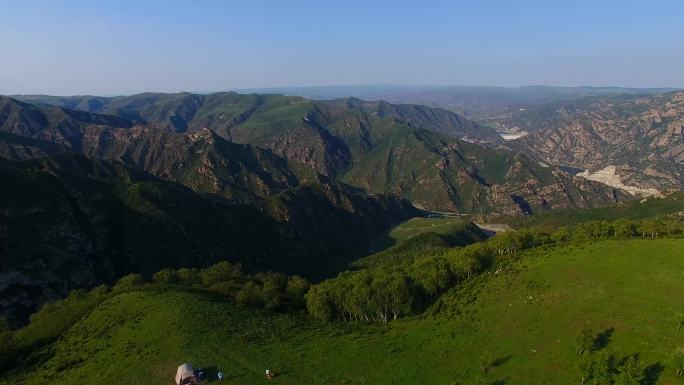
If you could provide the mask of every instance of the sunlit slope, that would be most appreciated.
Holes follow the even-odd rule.
[[[487,273],[463,288],[447,293],[425,316],[399,320],[384,326],[315,323],[303,315],[275,315],[236,307],[221,298],[190,292],[142,292],[122,294],[105,302],[80,321],[45,354],[53,356],[39,367],[8,375],[0,383],[38,384],[45,383],[76,384],[170,384],[176,366],[183,361],[226,373],[226,384],[259,383],[266,368],[276,371],[275,384],[578,384],[576,342],[578,332],[587,327],[607,337],[597,341],[597,350],[618,354],[638,353],[657,384],[679,384],[668,364],[668,355],[684,343],[684,330],[676,330],[684,307],[684,239],[652,240],[605,241],[584,245],[534,249],[525,253],[520,261],[501,271]]]

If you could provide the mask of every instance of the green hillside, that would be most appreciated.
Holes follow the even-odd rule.
[[[45,383],[88,384],[169,384],[179,363],[189,361],[213,374],[218,370],[225,371],[228,384],[259,383],[266,368],[276,371],[275,384],[578,384],[581,376],[576,368],[582,355],[597,360],[605,353],[619,357],[639,353],[638,363],[649,378],[636,383],[678,384],[669,358],[682,344],[684,333],[681,327],[684,299],[676,294],[684,290],[682,249],[683,239],[607,241],[531,249],[505,269],[488,272],[464,286],[446,293],[425,315],[397,320],[382,326],[344,323],[321,324],[299,314],[277,314],[237,307],[218,296],[182,291],[152,291],[123,293],[107,300],[75,324],[55,343],[32,356],[41,363],[32,368],[21,367],[4,375],[2,384],[40,384]],[[577,337],[584,329],[591,330],[591,353],[577,354]],[[31,335],[18,333],[19,340]]]
[[[56,143],[35,139],[0,131],[0,159],[17,160],[23,160],[41,157],[52,154],[68,152],[65,147]]]
[[[676,214],[684,212],[684,192],[675,192],[661,198],[653,197],[638,201],[624,202],[603,207],[579,209],[556,210],[552,212],[523,217],[510,218],[505,221],[519,228],[533,226],[560,227],[595,220],[602,220],[611,221],[622,218],[633,220],[639,220]]]
[[[372,241],[396,224],[414,215],[415,209],[406,201],[389,196],[369,196],[349,187],[327,183],[304,185],[285,191],[255,205],[236,204],[218,196],[200,194],[179,184],[159,179],[141,170],[113,161],[98,161],[79,155],[56,155],[51,157],[19,162],[0,161],[0,179],[4,183],[0,193],[0,274],[4,275],[0,289],[0,310],[14,319],[23,319],[46,299],[63,297],[69,290],[109,283],[131,272],[149,275],[164,267],[172,268],[205,266],[223,260],[242,263],[248,270],[273,270],[319,278],[333,275],[355,258],[366,253]]]
[[[34,97],[31,101],[85,109],[81,114],[101,113],[137,126],[130,129],[107,129],[87,127],[72,134],[83,142],[76,148],[90,156],[121,160],[145,169],[158,176],[181,182],[200,192],[219,192],[232,197],[261,198],[292,184],[291,174],[300,175],[302,168],[363,189],[375,194],[393,194],[410,200],[420,207],[432,210],[466,213],[496,212],[513,215],[561,208],[592,207],[632,199],[628,194],[602,184],[572,177],[556,168],[541,166],[533,159],[499,147],[502,139],[490,128],[470,121],[449,111],[421,106],[368,101],[352,98],[321,101],[278,95],[242,95],[233,93],[195,94],[164,94],[146,93],[127,97],[99,98],[95,103],[90,97],[76,98]],[[41,128],[37,126],[23,132],[25,136],[41,138],[56,130],[50,123]],[[290,162],[287,166],[274,155],[259,149],[267,149]],[[241,148],[238,144],[255,146]]]
[[[464,224],[463,218],[452,216],[445,217],[419,217],[413,218],[396,226],[376,241],[372,248],[373,250],[380,251],[392,246],[426,233],[434,233],[440,235],[447,235],[452,234],[460,230]]]

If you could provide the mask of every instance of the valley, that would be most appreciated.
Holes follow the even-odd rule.
[[[682,194],[631,185],[623,166],[581,173],[573,159],[544,157],[533,140],[547,134],[525,115],[514,118],[530,125],[502,139],[494,129],[443,109],[348,98],[321,101],[278,95],[146,93],[127,97],[0,97],[0,176],[7,186],[0,191],[0,249],[6,257],[0,265],[0,308],[2,315],[0,370],[11,383],[34,384],[49,378],[64,383],[108,383],[115,372],[121,383],[165,383],[180,357],[203,367],[211,377],[222,371],[228,384],[258,381],[263,367],[273,368],[276,383],[417,383],[576,383],[579,379],[618,375],[629,362],[643,383],[673,384],[672,361],[678,347],[680,300],[663,293],[677,292],[682,221]],[[576,353],[577,336],[590,328],[595,344],[590,353]],[[639,328],[656,308],[665,309],[647,329]]]
[[[140,1],[35,0],[3,2],[0,12],[0,349],[0,385],[271,385],[684,385],[684,130],[684,86],[681,1],[431,1]]]

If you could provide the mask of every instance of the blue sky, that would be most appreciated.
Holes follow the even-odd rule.
[[[127,94],[144,91],[210,91],[237,88],[284,86],[381,84],[484,85],[510,86],[538,84],[652,87],[669,86],[684,87],[684,0],[505,1],[501,0],[454,1],[210,0],[44,0],[24,0],[0,3],[0,93],[93,94]]]

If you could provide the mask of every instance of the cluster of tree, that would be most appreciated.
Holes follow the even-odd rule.
[[[113,286],[101,285],[87,291],[82,289],[72,290],[65,299],[45,303],[39,311],[31,315],[29,324],[19,330],[11,330],[5,318],[0,318],[0,372],[18,365],[30,366],[42,358],[31,353],[37,351],[40,347],[52,342],[103,301],[122,292],[168,289],[183,287],[214,292],[231,298],[241,305],[264,308],[271,310],[286,310],[303,309],[305,305],[304,297],[310,286],[308,281],[298,276],[288,276],[272,272],[249,274],[244,273],[239,265],[235,265],[228,262],[221,262],[205,269],[161,269],[148,280],[140,274],[134,273],[121,277]]]
[[[304,296],[309,289],[310,285],[307,280],[299,276],[287,276],[281,273],[263,272],[252,274],[245,274],[240,265],[224,261],[203,269],[192,268],[168,269],[163,269],[153,274],[151,281],[147,281],[142,275],[134,273],[120,278],[112,288],[113,292],[137,290],[146,285],[161,286],[179,286],[212,291],[233,299],[239,304],[252,307],[259,307],[271,310],[286,310],[304,307]]]
[[[328,321],[335,319],[362,321],[369,322],[387,322],[389,318],[396,319],[401,315],[410,313],[413,306],[413,299],[416,288],[411,279],[398,271],[363,271],[356,273],[346,272],[334,279],[327,280],[312,287],[306,295],[307,306],[310,313],[320,319]]]
[[[588,381],[596,385],[643,385],[647,383],[646,369],[639,359],[638,355],[619,356],[602,352],[593,356],[588,353],[581,355],[578,367],[580,375],[580,383],[584,384]]]
[[[647,383],[646,367],[641,363],[637,354],[627,355],[621,355],[609,354],[601,349],[605,348],[605,344],[601,344],[601,335],[612,330],[597,334],[590,328],[585,328],[577,335],[576,342],[576,351],[579,356],[577,367],[581,385],[590,381],[595,385],[642,385]]]
[[[312,315],[323,320],[336,320],[375,322],[383,322],[420,311],[447,290],[493,266],[498,266],[514,260],[520,251],[547,244],[605,238],[645,237],[654,238],[665,235],[683,234],[684,224],[678,219],[658,219],[642,221],[620,219],[612,222],[602,221],[591,221],[572,227],[553,229],[537,227],[501,233],[485,241],[457,248],[426,247],[423,257],[418,256],[421,250],[409,249],[411,258],[375,258],[373,263],[365,265],[365,269],[347,272],[313,286],[306,297],[307,308]],[[435,255],[435,250],[439,250],[440,254]],[[363,263],[356,266],[364,267]]]
[[[541,244],[543,239],[549,239],[548,232],[542,237],[541,232],[517,231],[498,235],[485,242],[473,244],[466,247],[448,249],[440,255],[431,255],[395,264],[387,264],[358,271],[344,272],[335,278],[324,281],[312,287],[306,297],[309,312],[316,317],[325,320],[337,319],[350,321],[383,322],[420,311],[435,300],[439,295],[463,281],[480,273],[498,261],[521,250]]]
[[[677,377],[684,377],[684,347],[678,347],[670,357],[670,360],[669,364],[672,369],[674,373]]]
[[[95,287],[89,291],[79,289],[71,291],[67,298],[58,301],[48,302],[37,312],[30,316],[30,323],[21,329],[12,330],[6,321],[0,320],[0,373],[17,366],[30,367],[44,358],[41,354],[37,354],[42,346],[51,343],[105,299],[112,295],[108,287],[103,285]]]
[[[684,233],[684,225],[681,220],[674,218],[657,218],[638,221],[634,221],[622,218],[611,222],[595,220],[576,225],[571,239],[580,240],[614,237],[615,238],[628,238],[637,236],[644,238],[658,238],[664,236],[670,236]]]

